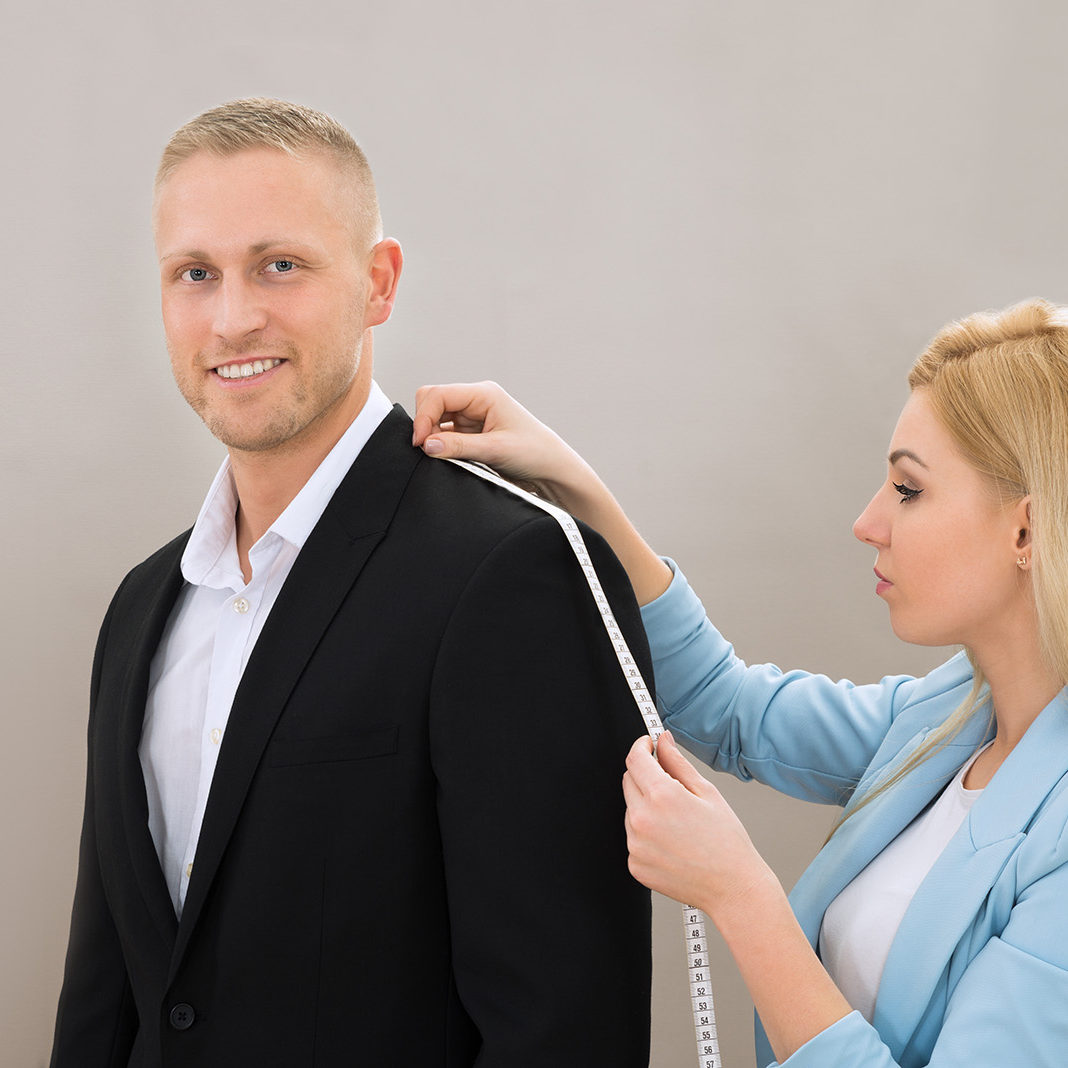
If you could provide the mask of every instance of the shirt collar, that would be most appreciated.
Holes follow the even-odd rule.
[[[371,436],[391,410],[391,403],[377,384],[372,381],[367,401],[348,428],[284,511],[271,525],[258,544],[272,536],[282,539],[299,551],[322,515],[333,494]],[[182,575],[189,584],[239,588],[244,585],[237,559],[235,521],[238,498],[228,455],[217,472],[199,513],[182,558]]]

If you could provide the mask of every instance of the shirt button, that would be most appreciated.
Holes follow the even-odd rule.
[[[235,612],[242,614],[246,613],[250,607],[249,601],[243,597],[239,597],[234,600],[233,605]]]
[[[183,1003],[179,1003],[172,1008],[169,1017],[171,1026],[176,1030],[183,1031],[191,1027],[195,1019],[195,1013],[191,1005]]]
[[[193,867],[193,863],[191,862],[185,867],[185,874],[187,878],[191,878]]]
[[[213,728],[210,732],[210,738],[213,744],[218,745],[221,740],[223,731],[219,728]]]

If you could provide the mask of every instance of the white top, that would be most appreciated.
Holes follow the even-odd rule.
[[[149,827],[177,916],[181,915],[212,778],[233,700],[246,664],[275,601],[303,545],[364,445],[392,408],[390,402],[374,382],[367,401],[348,429],[281,515],[250,550],[251,581],[244,583],[236,546],[237,493],[227,456],[212,483],[181,560],[183,584],[150,668],[149,687],[139,752],[148,799]]]
[[[819,952],[824,966],[851,1006],[871,1022],[881,978],[895,935],[918,888],[960,826],[982,791],[965,789],[962,782],[973,761],[987,746],[982,746],[964,766],[933,803],[880,852],[833,900],[825,912],[819,937]]]

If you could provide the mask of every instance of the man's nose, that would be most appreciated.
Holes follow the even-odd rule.
[[[217,336],[231,343],[235,344],[248,335],[264,328],[268,319],[266,301],[263,294],[252,280],[241,277],[225,277],[217,290],[216,299],[214,331]]]

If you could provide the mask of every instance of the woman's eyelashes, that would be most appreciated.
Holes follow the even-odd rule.
[[[920,489],[913,488],[903,483],[899,483],[893,482],[893,487],[902,497],[901,503],[906,503],[918,497],[923,491]]]

